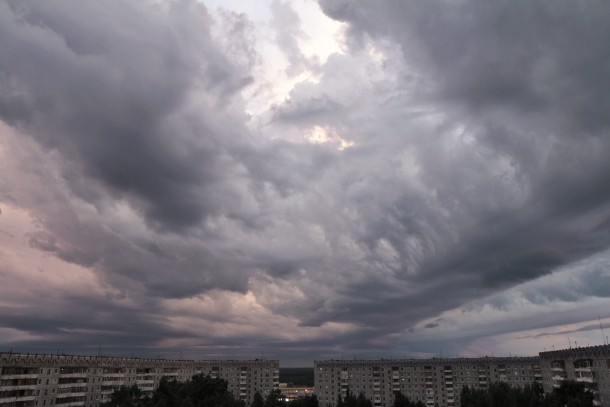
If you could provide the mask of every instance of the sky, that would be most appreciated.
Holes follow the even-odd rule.
[[[278,358],[282,366],[311,366],[313,359],[535,355],[540,351],[606,343],[610,330],[610,46],[610,3],[603,0],[269,0],[13,1],[0,0],[0,351],[207,359]]]

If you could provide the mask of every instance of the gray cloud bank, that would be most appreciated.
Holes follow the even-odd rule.
[[[531,281],[610,247],[610,143],[609,136],[610,6],[606,2],[542,1],[368,1],[320,0],[325,13],[348,24],[346,51],[318,64],[319,82],[300,82],[283,103],[270,107],[270,123],[262,130],[249,129],[240,91],[251,83],[251,54],[236,61],[234,44],[214,38],[209,30],[213,21],[203,5],[192,2],[126,4],[118,1],[0,2],[0,119],[20,135],[5,142],[19,162],[0,175],[0,201],[27,210],[40,224],[29,240],[30,246],[93,271],[107,289],[105,298],[61,297],[50,306],[26,313],[13,306],[2,310],[1,326],[42,336],[36,346],[61,343],[95,347],[100,337],[115,348],[160,347],[164,338],[185,339],[211,353],[218,346],[274,347],[299,354],[320,354],[340,343],[345,350],[386,349],[418,322],[521,283]],[[245,336],[195,334],[168,324],[166,301],[194,298],[217,291],[253,294],[265,310],[296,321],[304,329],[343,324],[351,328],[345,332],[330,331],[309,339],[269,337],[263,320]],[[276,31],[287,56],[301,32],[285,24],[298,18],[285,3],[274,2]],[[277,134],[304,134],[316,125],[354,145],[339,151],[333,142],[319,145],[278,139]],[[312,63],[295,50],[291,69],[300,70]],[[215,319],[235,322],[235,317],[218,310]],[[233,31],[243,42],[242,53],[254,53],[252,45]],[[70,331],[90,332],[76,341]],[[236,16],[236,30],[248,25]],[[603,291],[581,289],[603,298]]]

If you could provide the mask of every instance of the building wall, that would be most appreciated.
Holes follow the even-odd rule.
[[[603,346],[581,347],[540,353],[543,382],[543,386],[546,392],[550,392],[553,388],[558,387],[564,380],[573,380],[585,383],[586,387],[595,394],[595,404],[601,406],[610,407],[610,345],[601,345]]]
[[[275,360],[249,360],[245,361],[231,360],[178,360],[127,358],[118,358],[94,356],[38,355],[6,353],[0,353],[0,407],[98,407],[100,403],[108,401],[113,391],[123,385],[129,386],[136,384],[146,394],[151,394],[163,377],[184,381],[199,373],[226,380],[229,389],[237,399],[245,400],[248,405],[252,402],[254,395],[258,390],[263,396],[279,386],[279,362]]]
[[[538,357],[530,357],[520,358],[507,358],[405,359],[373,360],[354,360],[350,361],[336,360],[314,361],[314,374],[315,390],[321,405],[335,405],[339,396],[344,398],[348,391],[352,394],[357,395],[362,392],[377,407],[392,406],[395,392],[399,391],[413,401],[422,400],[427,406],[452,407],[460,406],[459,397],[462,387],[466,385],[477,388],[486,388],[489,383],[503,381],[515,387],[542,381]]]

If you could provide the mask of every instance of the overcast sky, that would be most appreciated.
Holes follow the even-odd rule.
[[[277,358],[285,366],[309,366],[312,359],[508,355],[534,355],[546,349],[602,344],[610,329],[610,5],[606,0],[322,0],[42,1],[0,0],[0,349],[12,351],[203,358]]]

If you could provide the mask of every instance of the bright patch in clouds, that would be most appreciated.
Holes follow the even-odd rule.
[[[341,151],[353,146],[354,142],[340,137],[336,130],[330,127],[326,127],[314,126],[310,131],[306,133],[305,138],[307,141],[313,144],[324,144],[329,143],[337,145],[337,149]]]

